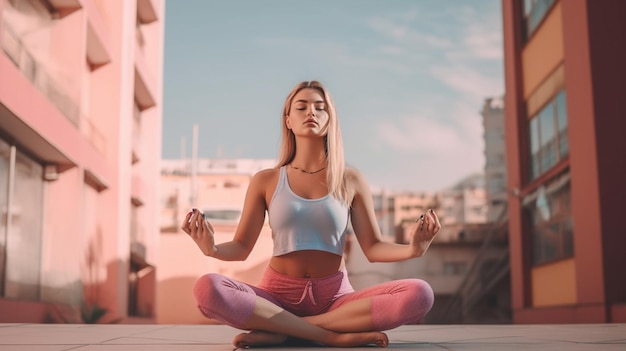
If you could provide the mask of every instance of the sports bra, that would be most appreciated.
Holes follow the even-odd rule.
[[[282,166],[279,172],[279,179],[268,209],[269,223],[274,244],[273,256],[278,256],[301,250],[318,250],[343,255],[345,244],[345,235],[348,224],[349,214],[349,207],[329,194],[323,197],[315,199],[306,199],[294,193],[290,187],[287,176],[286,167]]]

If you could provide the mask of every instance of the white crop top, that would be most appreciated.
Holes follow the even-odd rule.
[[[345,233],[348,225],[349,207],[329,194],[317,199],[306,199],[294,193],[289,185],[285,166],[280,168],[279,179],[268,209],[269,221],[274,243],[273,256],[280,256],[294,251],[305,250],[321,250],[339,255],[343,255],[345,244]]]

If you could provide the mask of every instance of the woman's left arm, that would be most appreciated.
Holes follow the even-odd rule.
[[[393,262],[421,256],[425,253],[441,226],[435,212],[430,210],[414,224],[411,230],[411,239],[408,245],[383,241],[376,219],[371,191],[367,182],[360,172],[350,168],[348,177],[354,191],[351,209],[351,220],[355,235],[365,255],[370,262]]]

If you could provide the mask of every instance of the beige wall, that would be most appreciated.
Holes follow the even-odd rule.
[[[562,61],[564,56],[563,39],[562,13],[561,4],[557,3],[555,7],[545,19],[540,30],[536,30],[533,37],[522,51],[522,58],[524,93],[524,98],[527,99],[533,92],[550,73],[557,68]]]
[[[532,306],[537,307],[568,305],[577,303],[576,274],[576,267],[574,258],[544,265],[539,267],[533,267],[531,271],[532,299]]]

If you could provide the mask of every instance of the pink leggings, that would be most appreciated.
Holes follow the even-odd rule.
[[[433,292],[428,283],[419,279],[407,279],[392,281],[380,284],[355,292],[348,279],[348,273],[344,270],[323,278],[300,278],[283,275],[268,267],[258,287],[253,286],[221,275],[212,273],[200,277],[195,284],[194,293],[199,309],[205,316],[236,328],[243,329],[254,310],[257,295],[298,316],[317,315],[334,310],[349,302],[371,297],[371,310],[373,322],[373,330],[383,331],[420,320],[432,307],[434,300]]]

